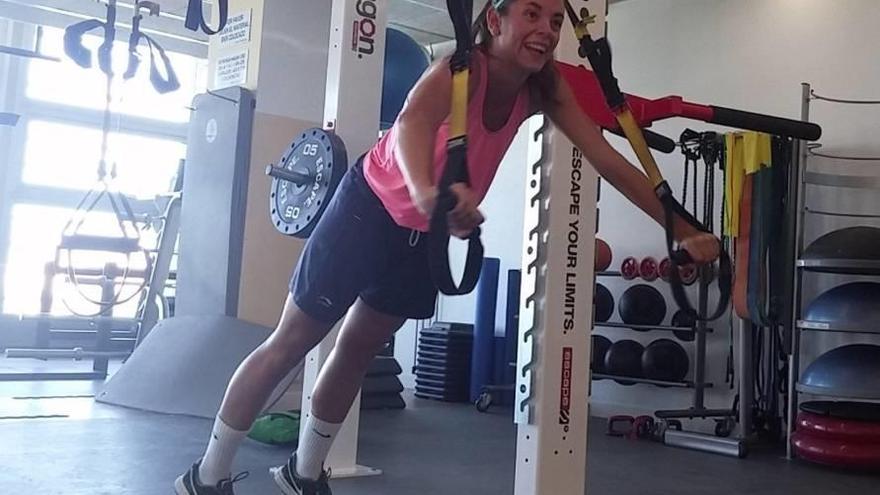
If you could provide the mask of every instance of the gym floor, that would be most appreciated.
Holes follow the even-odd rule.
[[[62,493],[70,495],[124,494],[170,494],[172,480],[201,454],[212,422],[205,419],[155,414],[95,403],[91,398],[101,384],[88,382],[0,382],[0,486],[4,494]],[[334,495],[447,495],[455,492],[506,495],[513,493],[515,429],[509,414],[500,408],[483,415],[467,404],[447,404],[407,397],[408,408],[400,411],[368,411],[361,416],[360,462],[384,470],[383,476],[333,480]],[[877,477],[829,470],[782,459],[782,452],[754,452],[746,461],[605,436],[603,420],[593,420],[589,449],[589,495],[699,494],[706,495],[796,493],[800,495],[874,493],[879,481]],[[277,493],[266,468],[284,462],[289,450],[247,441],[237,459],[237,469],[250,471],[250,476],[235,486],[238,495]],[[22,416],[47,416],[25,420]]]
[[[0,382],[0,485],[2,494],[62,493],[66,495],[133,494],[151,495],[172,493],[171,484],[175,477],[202,453],[212,423],[205,419],[155,414],[96,403],[91,397],[101,388],[101,382]],[[513,493],[515,439],[516,429],[503,407],[481,415],[469,404],[449,404],[407,397],[408,408],[401,411],[367,411],[361,416],[360,463],[385,470],[383,476],[333,480],[334,495],[447,495],[454,492],[506,495]],[[589,447],[590,495],[703,494],[723,495],[796,493],[801,495],[873,493],[880,482],[877,477],[831,470],[784,460],[781,451],[757,451],[744,461],[668,447],[648,442],[633,442],[604,435],[605,421],[593,420]],[[237,495],[278,494],[267,469],[286,460],[289,450],[247,441],[239,454],[235,467],[251,474],[236,486]],[[21,371],[23,360],[8,361],[0,357],[0,371]],[[46,371],[45,365],[37,363],[30,371]],[[86,366],[91,363],[75,363],[71,366]]]

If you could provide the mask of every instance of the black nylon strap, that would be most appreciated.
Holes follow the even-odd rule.
[[[470,55],[473,43],[470,30],[472,21],[473,0],[447,0],[447,5],[454,30],[456,43],[456,49],[452,57],[451,65],[453,71],[464,70],[469,67]]]
[[[718,281],[720,296],[717,308],[711,316],[702,315],[691,305],[683,286],[679,271],[679,265],[692,263],[690,255],[686,251],[674,249],[674,223],[676,214],[702,232],[709,232],[696,218],[676,201],[668,184],[656,169],[657,179],[652,179],[656,185],[655,191],[664,209],[667,250],[671,264],[670,275],[670,285],[674,298],[680,309],[694,319],[705,321],[717,319],[725,312],[729,303],[732,283],[732,272],[730,258],[726,251],[720,245],[719,270]],[[630,112],[629,106],[613,72],[611,49],[606,37],[594,41],[587,30],[587,20],[579,17],[569,1],[565,0],[565,8],[580,43],[579,55],[588,59],[601,87],[607,104],[618,118]],[[649,177],[653,174],[648,164],[641,163]],[[632,147],[637,148],[636,143],[631,141]]]
[[[70,25],[66,28],[63,39],[65,54],[70,58],[78,65],[83,68],[92,68],[92,54],[90,50],[84,46],[83,40],[84,34],[98,28],[103,28],[105,32],[105,39],[114,37],[115,31],[108,23],[97,19],[90,19]],[[112,68],[108,62],[102,60],[99,61],[102,71],[108,75],[112,74]],[[110,43],[112,47],[113,40],[111,39]]]
[[[728,308],[732,287],[732,265],[729,255],[726,250],[720,248],[717,283],[719,291],[719,299],[715,311],[708,315],[702,314],[692,306],[684,288],[679,271],[679,266],[693,262],[690,256],[685,250],[675,250],[674,245],[675,241],[672,227],[676,214],[700,231],[710,233],[698,220],[679,203],[675,200],[667,183],[664,181],[656,192],[664,208],[666,229],[666,238],[667,250],[671,265],[670,272],[670,286],[674,299],[681,310],[694,319],[702,321],[711,321],[721,317]]]
[[[433,215],[431,221],[431,230],[428,236],[429,250],[429,265],[434,283],[440,292],[447,295],[461,295],[470,293],[476,286],[481,271],[484,249],[480,237],[481,232],[478,227],[473,231],[468,239],[468,250],[462,280],[457,285],[452,275],[448,254],[448,248],[450,237],[445,216]],[[438,202],[438,210],[444,202],[448,209],[454,208],[456,199],[454,195]]]
[[[149,36],[143,35],[147,42],[150,48],[150,79],[152,84],[157,91],[162,94],[174,91],[180,88],[180,84],[171,62],[164,49]],[[165,74],[164,77],[158,66],[154,49],[161,59]]]
[[[140,32],[133,32],[130,39],[129,48],[129,63],[124,78],[129,79],[135,76],[140,66],[140,59],[137,52],[137,48],[141,40],[145,41],[150,53],[150,79],[154,89],[161,94],[169,93],[180,88],[179,80],[174,70],[170,60],[164,49],[149,36]],[[161,60],[165,75],[159,69],[156,58],[157,52]]]
[[[224,29],[228,21],[228,0],[217,0],[219,11],[219,23],[216,30],[212,30],[205,21],[202,4],[202,0],[189,0],[185,22],[185,27],[190,30],[195,31],[201,30],[208,35],[215,35]]]
[[[429,267],[435,284],[440,292],[447,295],[463,295],[471,292],[475,287],[480,275],[484,250],[480,237],[481,230],[477,227],[468,238],[468,249],[463,276],[460,284],[456,284],[452,275],[448,257],[450,237],[447,216],[457,203],[457,198],[450,188],[453,183],[469,183],[469,176],[466,164],[466,145],[461,145],[449,150],[446,167],[438,185],[438,200],[431,217],[429,239]]]
[[[464,271],[460,284],[455,283],[449,262],[449,240],[448,213],[454,209],[457,203],[457,198],[450,188],[452,184],[461,183],[470,184],[467,163],[467,138],[466,134],[459,136],[452,136],[447,146],[447,163],[438,185],[438,199],[430,220],[430,232],[428,238],[429,256],[429,265],[433,280],[439,291],[447,295],[460,295],[469,293],[475,288],[481,271],[484,249],[480,238],[481,230],[477,227],[468,237],[468,248]],[[450,69],[454,74],[469,70],[472,43],[470,29],[473,6],[472,0],[447,0],[447,5],[456,35],[456,50],[450,61]],[[451,112],[467,112],[467,94],[463,98],[453,99],[465,102],[462,108],[452,108]]]

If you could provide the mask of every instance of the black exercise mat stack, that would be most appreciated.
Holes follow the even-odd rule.
[[[469,402],[470,369],[473,344],[473,325],[454,323],[437,322],[431,327],[421,330],[419,337],[415,368],[416,382],[415,397],[451,402]]]
[[[361,410],[390,409],[405,409],[405,402],[401,394],[404,389],[399,377],[403,370],[394,357],[379,355],[372,361],[363,385],[361,399]]]

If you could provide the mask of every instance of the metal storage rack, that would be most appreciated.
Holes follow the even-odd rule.
[[[593,322],[594,328],[625,328],[643,332],[651,331],[694,332],[695,338],[692,343],[694,347],[694,359],[690,361],[693,379],[674,382],[657,381],[644,378],[637,378],[604,374],[592,374],[593,379],[608,379],[620,382],[648,384],[657,386],[693,389],[693,405],[687,409],[655,411],[655,415],[661,419],[715,419],[719,421],[718,432],[723,432],[725,437],[732,432],[737,414],[734,409],[710,409],[705,407],[705,390],[713,387],[713,383],[706,381],[706,365],[707,335],[713,331],[706,321],[696,321],[692,327],[681,327],[661,325],[646,326],[614,322]],[[705,313],[708,306],[709,287],[711,280],[706,270],[700,270],[700,275],[697,281],[698,303],[699,311]],[[620,277],[622,273],[615,271],[596,272],[596,277]]]
[[[811,209],[806,205],[806,185],[843,188],[880,189],[880,176],[860,176],[808,171],[809,158],[813,156],[851,162],[860,161],[880,163],[880,157],[838,155],[819,151],[821,144],[798,141],[797,165],[792,172],[797,185],[794,258],[795,262],[791,323],[791,352],[789,356],[787,438],[787,455],[790,460],[793,456],[792,441],[793,426],[796,420],[800,393],[806,393],[839,399],[866,399],[880,400],[880,394],[875,397],[856,397],[841,390],[839,395],[831,395],[826,391],[816,391],[800,383],[801,336],[805,332],[841,332],[859,334],[877,334],[879,331],[847,324],[836,325],[825,322],[808,321],[801,319],[803,307],[802,284],[805,271],[817,274],[876,276],[880,273],[880,261],[840,259],[810,260],[802,259],[804,251],[804,218],[809,214],[854,219],[880,219],[880,214],[856,214],[845,212],[834,212]],[[834,104],[853,105],[880,105],[880,100],[854,100],[824,97],[814,92],[809,83],[802,83],[802,120],[809,120],[812,99]]]

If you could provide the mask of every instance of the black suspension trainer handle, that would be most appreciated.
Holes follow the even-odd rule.
[[[460,295],[469,293],[475,288],[481,271],[484,250],[480,237],[481,231],[478,227],[469,235],[467,256],[461,282],[457,285],[452,275],[449,260],[449,237],[448,214],[457,206],[457,198],[450,188],[455,183],[470,184],[467,162],[467,117],[469,72],[472,46],[471,27],[473,8],[473,0],[447,0],[447,5],[454,28],[456,39],[456,49],[451,58],[450,67],[452,74],[452,95],[446,165],[438,185],[438,195],[436,205],[430,219],[430,231],[428,237],[428,257],[432,278],[439,291],[447,295]]]
[[[588,59],[598,79],[607,103],[632,147],[648,177],[664,209],[665,230],[668,255],[671,263],[670,276],[670,286],[675,300],[680,309],[694,319],[705,321],[717,319],[726,311],[729,304],[732,284],[732,272],[729,254],[725,251],[719,240],[719,271],[718,282],[720,297],[715,311],[708,315],[701,314],[691,305],[683,285],[679,271],[679,265],[692,263],[693,259],[687,251],[674,249],[674,223],[676,214],[699,231],[711,233],[675,199],[669,186],[663,177],[650,151],[643,132],[632,113],[613,73],[610,47],[605,37],[594,41],[587,28],[593,19],[586,16],[579,17],[568,0],[565,0],[565,7],[580,44],[579,54]]]

